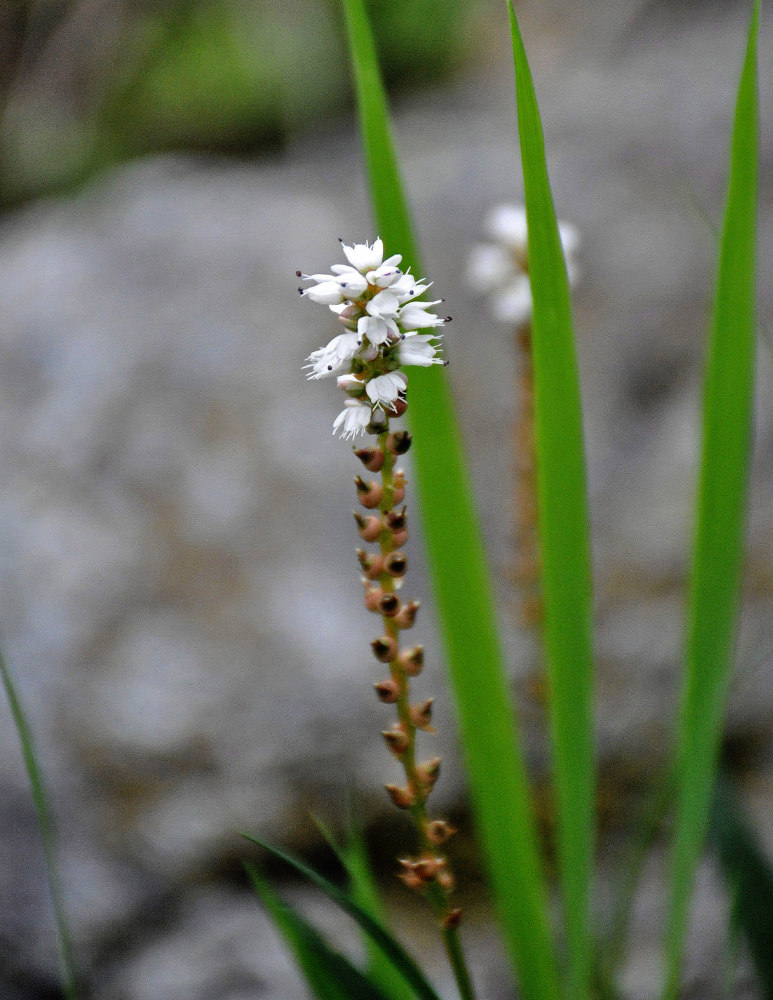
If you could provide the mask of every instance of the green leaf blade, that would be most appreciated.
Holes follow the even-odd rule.
[[[703,398],[703,441],[687,632],[686,671],[677,739],[677,801],[671,861],[671,892],[666,941],[667,973],[664,997],[673,1000],[678,994],[692,883],[705,838],[733,658],[742,570],[752,433],[755,336],[755,259],[758,170],[758,116],[756,82],[756,50],[759,2],[754,5],[736,104],[730,160],[730,175],[721,243]]]
[[[716,786],[711,812],[710,829],[711,837],[725,877],[734,898],[734,916],[739,928],[744,933],[765,1000],[773,1000],[773,904],[773,869],[744,816],[735,794],[727,779],[720,779]]]
[[[439,1000],[439,997],[418,966],[396,939],[389,933],[347,893],[301,862],[277,848],[253,835],[243,833],[244,838],[261,847],[292,868],[304,878],[317,886],[364,930],[409,984],[419,1000]]]
[[[400,252],[403,256],[403,267],[409,266],[419,273],[420,267],[410,214],[401,179],[391,128],[388,106],[381,76],[375,44],[363,0],[342,0],[355,87],[360,116],[362,142],[375,221],[386,248],[385,256]]]
[[[578,1000],[589,995],[591,968],[590,892],[592,879],[594,822],[593,696],[592,608],[589,530],[581,404],[568,280],[547,170],[541,121],[525,50],[513,9],[509,2],[513,42],[517,104],[527,218],[529,271],[533,302],[532,337],[535,380],[535,410],[539,511],[539,531],[545,616],[544,639],[550,690],[550,717],[558,818],[558,850],[565,905],[569,959],[568,997]]]
[[[20,744],[23,759],[37,815],[48,878],[57,937],[62,991],[66,1000],[80,1000],[80,986],[77,975],[69,926],[61,890],[56,852],[54,827],[48,797],[34,744],[33,735],[11,674],[0,648],[0,680],[5,691]]]
[[[316,929],[290,906],[279,898],[254,865],[247,864],[246,869],[255,890],[269,914],[276,928],[292,952],[310,988],[318,1000],[388,1000],[387,996],[364,974],[351,963],[346,957],[332,949]]]
[[[461,439],[445,374],[435,367],[410,371],[408,418],[414,435],[412,455],[429,567],[464,749],[473,809],[484,850],[496,907],[524,996],[530,1000],[557,1000],[559,991],[557,967],[550,934],[545,888],[524,760],[519,746],[495,612],[491,584]],[[356,86],[362,135],[376,225],[389,253],[401,252],[405,263],[421,274],[414,238],[390,132],[388,112],[371,32],[362,0],[343,0]]]
[[[350,820],[345,841],[340,846],[321,822],[317,820],[317,825],[349,877],[349,890],[352,900],[377,923],[386,928],[387,923],[379,891],[371,867],[364,835],[356,821]],[[392,1000],[413,1000],[414,993],[392,962],[364,930],[362,934],[368,959],[368,971],[373,981],[377,983]]]

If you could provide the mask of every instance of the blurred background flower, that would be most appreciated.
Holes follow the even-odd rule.
[[[483,229],[490,242],[475,244],[470,252],[467,267],[467,280],[470,288],[486,297],[492,314],[498,320],[519,326],[531,319],[532,303],[528,269],[528,239],[526,213],[524,205],[502,204],[491,210],[485,220]],[[580,270],[578,260],[580,237],[578,231],[568,223],[559,221],[559,233],[566,261],[568,279],[571,288],[578,282]]]

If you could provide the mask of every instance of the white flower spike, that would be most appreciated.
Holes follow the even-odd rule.
[[[531,320],[532,302],[528,271],[528,234],[525,208],[520,205],[503,204],[493,209],[485,220],[484,230],[492,242],[477,244],[472,250],[468,260],[467,279],[469,286],[488,297],[492,314],[496,319],[520,326]],[[559,222],[559,233],[566,261],[570,286],[576,285],[579,276],[577,257],[580,243],[579,232],[568,223]]]
[[[307,378],[314,380],[335,376],[339,387],[350,395],[334,423],[334,432],[339,431],[346,440],[365,432],[379,433],[387,427],[389,415],[400,416],[406,409],[407,376],[398,370],[403,365],[427,366],[446,363],[438,356],[440,333],[417,334],[418,330],[432,330],[445,324],[448,319],[436,315],[432,309],[441,302],[419,300],[431,285],[400,269],[401,255],[395,254],[384,260],[383,241],[379,238],[372,243],[340,244],[348,263],[332,265],[329,273],[306,274],[299,271],[296,275],[311,284],[299,291],[305,298],[329,307],[346,329],[324,347],[312,352],[306,361]]]

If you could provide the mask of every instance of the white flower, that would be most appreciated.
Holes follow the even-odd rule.
[[[411,301],[402,307],[398,316],[398,322],[401,328],[406,332],[424,328],[428,328],[440,326],[446,322],[445,318],[440,317],[428,311],[432,306],[439,304],[442,300],[437,300],[433,302],[425,302]]]
[[[391,334],[393,338],[399,338],[399,332],[396,323],[391,317],[365,316],[358,319],[357,329],[358,335],[362,337],[367,337],[371,344],[380,345],[387,342]]]
[[[436,339],[439,335],[429,335],[407,334],[398,347],[398,357],[401,365],[429,366],[435,364],[444,364],[443,358],[436,356],[437,346],[431,342]]]
[[[503,204],[493,209],[489,214],[484,225],[485,232],[496,242],[511,249],[521,252],[526,252],[528,237],[526,212],[524,206],[518,205]]]
[[[398,298],[388,289],[384,289],[376,294],[366,305],[366,311],[370,316],[386,318],[387,317],[394,318],[400,306]]]
[[[492,313],[495,318],[503,322],[512,322],[518,325],[530,319],[532,308],[532,301],[530,281],[525,272],[513,276],[499,288],[492,290],[489,299]]]
[[[402,303],[418,297],[426,291],[430,287],[431,283],[424,284],[418,281],[409,273],[404,273],[394,282],[390,285],[390,291],[397,296],[398,300]]]
[[[474,246],[469,256],[467,266],[467,282],[471,287],[483,292],[489,291],[493,288],[506,283],[512,276],[514,269],[512,255],[505,247],[494,244],[479,244]]]
[[[341,412],[336,418],[333,425],[333,434],[342,427],[341,435],[344,440],[353,438],[364,432],[372,418],[371,407],[367,404],[363,403],[356,399],[347,399]]]
[[[344,292],[339,282],[331,276],[310,276],[313,277],[325,277],[329,279],[321,281],[317,284],[300,290],[302,295],[307,297],[317,303],[327,305],[336,305],[342,303],[345,297]]]
[[[395,409],[394,404],[400,395],[404,393],[407,385],[407,377],[401,372],[395,371],[378,376],[368,381],[366,388],[367,395],[373,403],[391,410]]]
[[[334,273],[335,279],[348,299],[356,298],[364,293],[368,286],[368,282],[367,278],[354,268],[348,265],[334,265],[331,269]]]
[[[342,249],[352,267],[363,274],[381,267],[383,259],[383,241],[378,237],[372,245],[364,244],[356,244],[349,246],[342,243]]]
[[[316,379],[327,377],[338,373],[359,351],[362,341],[358,333],[352,332],[347,332],[336,337],[324,347],[311,353],[307,360],[311,363],[304,366],[312,371],[306,377]]]
[[[468,260],[467,281],[470,286],[489,297],[492,314],[500,321],[522,325],[530,319],[532,311],[531,291],[528,276],[528,237],[526,212],[522,205],[499,205],[489,214],[483,227],[493,243],[475,245]],[[566,261],[570,286],[576,284],[579,274],[576,256],[580,242],[578,230],[566,223],[558,222],[559,233]]]
[[[402,272],[397,265],[401,262],[402,256],[398,254],[390,257],[377,269],[369,271],[366,276],[368,283],[381,288],[385,288],[390,286],[401,278]]]
[[[337,378],[337,386],[349,396],[334,423],[334,433],[339,430],[344,438],[352,438],[363,432],[379,433],[381,428],[388,425],[389,414],[402,415],[406,407],[407,376],[397,369],[400,365],[427,366],[446,363],[438,355],[440,334],[419,335],[416,331],[436,329],[447,321],[432,310],[440,301],[420,301],[419,297],[429,290],[430,283],[401,270],[402,257],[398,253],[384,260],[383,242],[377,238],[373,244],[341,244],[348,263],[331,265],[330,273],[308,274],[297,272],[298,276],[311,283],[301,294],[326,306],[336,315],[346,331],[333,338],[327,345],[311,353],[304,367],[308,379]]]

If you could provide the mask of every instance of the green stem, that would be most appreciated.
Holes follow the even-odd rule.
[[[79,996],[70,936],[64,910],[56,863],[53,824],[40,768],[38,764],[30,728],[3,655],[0,649],[0,672],[21,746],[22,754],[38,818],[49,881],[51,897],[57,934],[63,992],[66,1000],[78,1000]]]
[[[444,927],[443,932],[443,938],[445,947],[456,981],[462,1000],[475,1000],[475,996],[465,959],[458,931],[456,927]]]

